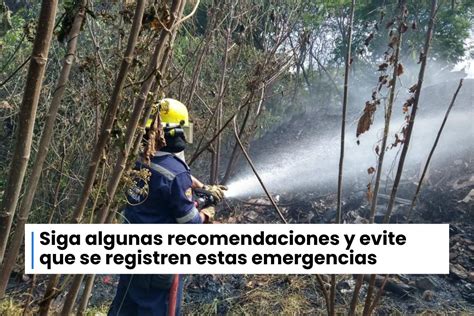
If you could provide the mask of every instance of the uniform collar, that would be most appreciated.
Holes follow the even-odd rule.
[[[188,170],[190,169],[186,162],[182,159],[173,153],[166,152],[160,151],[156,151],[154,155],[155,157],[172,156],[174,157],[184,164]]]
[[[172,153],[160,151],[158,151],[154,153],[154,156],[159,157],[164,156],[173,155]]]

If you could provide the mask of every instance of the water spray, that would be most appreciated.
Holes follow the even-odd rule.
[[[256,168],[266,186],[272,194],[276,194],[314,191],[319,185],[329,190],[337,181],[337,164],[339,152],[337,147],[338,131],[335,130],[315,140],[298,141],[290,150],[277,150],[263,159],[259,159],[255,162]],[[369,131],[361,137],[360,145],[357,145],[354,131],[350,129],[346,136],[346,154],[344,173],[346,181],[361,179],[367,184],[371,177],[367,172],[368,168],[375,166],[377,157],[374,151],[374,139],[380,139],[383,131],[383,122],[371,127]],[[457,152],[463,152],[467,150],[473,150],[474,138],[472,123],[472,109],[453,112],[448,122],[446,130],[441,139],[439,149],[436,154],[438,159],[452,157]],[[427,144],[431,144],[443,117],[439,114],[417,120],[413,141],[409,153],[409,159],[407,163],[411,166],[418,166],[425,160],[429,150]],[[262,196],[264,193],[256,177],[248,170],[244,170],[229,182],[225,198],[244,198],[254,196]],[[390,165],[397,157],[398,147],[390,149],[386,154],[387,165],[386,170],[390,169]],[[392,127],[390,133],[392,141],[394,133],[398,131],[403,122],[400,120],[392,122]]]
[[[240,147],[247,161],[259,183],[263,191],[264,191],[271,203],[283,223],[287,224],[287,221],[284,216],[280,209],[271,195],[263,182],[256,169],[251,159],[241,141],[238,133],[236,119],[237,119],[237,115],[233,117],[234,134],[237,143]]]

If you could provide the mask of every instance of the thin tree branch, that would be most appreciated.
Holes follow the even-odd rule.
[[[243,153],[251,168],[258,180],[263,189],[270,201],[281,220],[286,224],[288,223],[278,206],[269,192],[266,187],[258,173],[250,157],[246,151],[241,141],[240,140],[237,129],[237,125],[236,120],[237,116],[235,115],[233,119],[234,133],[234,135]]]
[[[13,269],[15,263],[24,238],[25,225],[29,216],[30,212],[37,189],[44,163],[46,159],[51,141],[53,136],[53,131],[57,115],[69,78],[70,73],[75,57],[78,38],[81,26],[85,16],[85,12],[86,0],[82,0],[81,6],[74,19],[71,29],[66,54],[63,60],[63,65],[56,86],[41,137],[37,154],[34,161],[30,177],[29,182],[26,188],[26,192],[18,211],[16,228],[8,248],[7,255],[3,263],[0,275],[0,297],[2,297],[7,286],[10,274]]]
[[[41,5],[40,14],[38,21],[38,26],[33,47],[20,110],[18,117],[18,129],[13,157],[4,194],[0,206],[0,264],[3,260],[13,220],[14,214],[18,203],[30,156],[37,109],[39,101],[49,51],[52,38],[57,7],[57,0],[44,0]]]
[[[355,4],[355,0],[352,0],[351,5],[349,22],[348,23],[347,48],[345,63],[344,90],[343,94],[342,115],[341,129],[340,148],[340,154],[338,176],[337,202],[336,213],[336,222],[337,224],[341,223],[342,211],[341,212],[342,197],[343,175],[344,156],[345,138],[346,117],[348,100],[349,80],[349,74],[352,61],[351,53],[352,43],[352,34]],[[332,274],[331,279],[330,299],[331,301],[330,315],[335,315],[336,296],[336,276]]]
[[[423,51],[421,58],[422,62],[420,68],[415,96],[414,104],[412,105],[412,109],[409,120],[403,146],[391,194],[384,220],[385,224],[389,222],[394,205],[396,195],[403,170],[405,161],[410,143],[412,133],[415,121],[422,88],[426,66],[433,33],[437,9],[437,0],[432,0],[430,18]]]
[[[409,210],[407,216],[407,220],[409,219],[413,209],[415,207],[418,196],[427,171],[432,157],[444,128],[449,115],[451,110],[454,105],[455,101],[463,83],[463,79],[460,79],[460,81],[456,91],[447,110],[437,135],[435,141],[429,154],[426,162],[421,176],[414,196]]]

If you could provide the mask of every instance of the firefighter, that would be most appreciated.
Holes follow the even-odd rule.
[[[128,223],[168,223],[191,224],[211,223],[215,214],[215,208],[211,206],[198,210],[193,200],[192,188],[203,188],[210,192],[216,201],[220,201],[224,195],[225,186],[215,185],[205,185],[191,175],[190,170],[184,160],[184,150],[186,146],[186,141],[192,142],[192,125],[189,121],[188,112],[184,104],[174,99],[163,99],[159,104],[159,113],[152,119],[148,120],[146,133],[144,137],[144,151],[136,165],[133,172],[136,176],[127,192],[128,204],[123,215]],[[121,275],[116,294],[109,311],[109,315],[179,315],[181,304],[183,288],[183,275],[136,275]],[[164,134],[164,143],[161,135]],[[159,122],[161,118],[161,127]]]

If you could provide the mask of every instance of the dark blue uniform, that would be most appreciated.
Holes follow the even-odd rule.
[[[183,161],[171,154],[159,151],[151,160],[149,166],[137,161],[135,169],[139,170],[145,168],[150,170],[151,176],[147,184],[141,180],[137,180],[137,186],[129,190],[128,195],[129,204],[125,210],[125,217],[129,223],[144,223],[148,224],[159,223],[203,223],[193,201],[191,188],[192,182],[189,168]],[[172,276],[164,275],[121,275],[116,295],[109,311],[109,315],[168,315],[169,289]],[[176,307],[176,315],[179,315],[183,288],[183,279],[179,276]],[[148,185],[148,190],[142,189]]]

